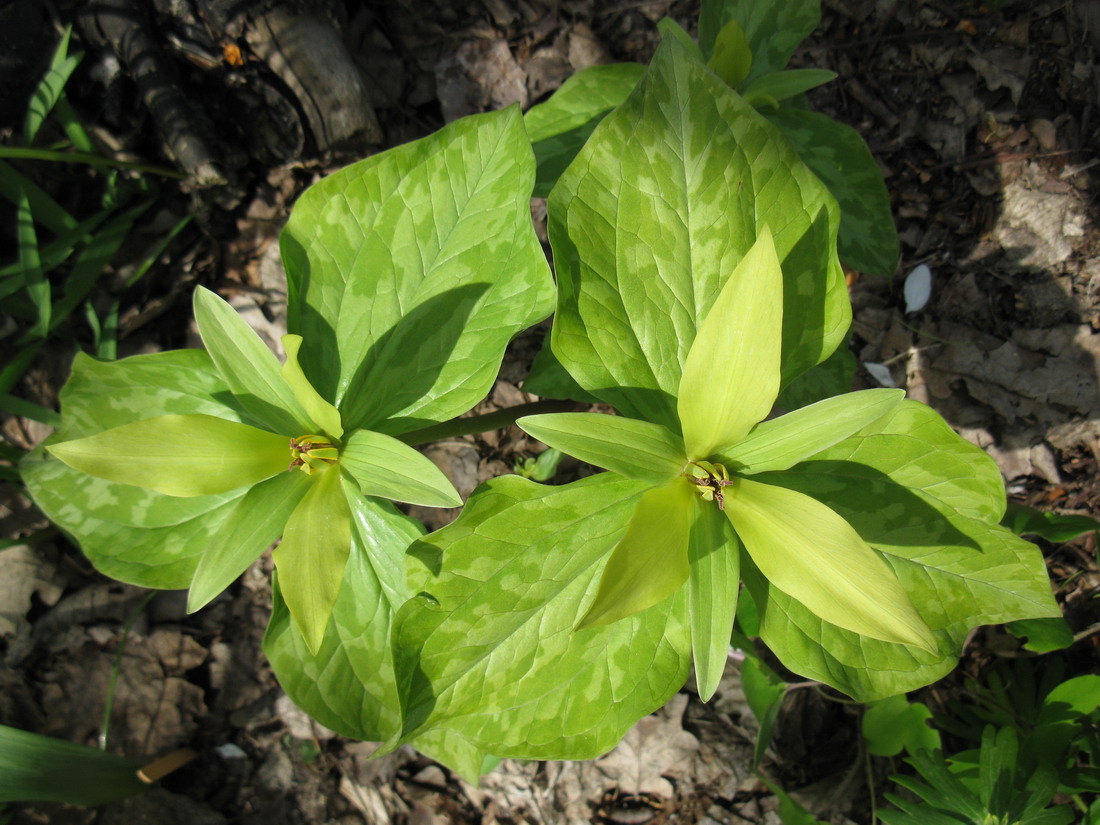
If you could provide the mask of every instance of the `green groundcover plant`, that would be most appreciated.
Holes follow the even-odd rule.
[[[36,502],[108,576],[154,588],[188,588],[191,610],[210,602],[275,540],[276,587],[264,649],[289,696],[323,723],[351,737],[416,746],[473,779],[487,757],[588,758],[610,749],[636,719],[660,706],[686,682],[692,662],[704,698],[716,687],[735,622],[767,644],[788,668],[867,701],[934,682],[954,666],[967,633],[977,625],[1058,615],[1038,549],[998,525],[1006,503],[996,465],[928,409],[888,389],[836,395],[817,367],[842,347],[852,315],[836,249],[843,210],[783,130],[757,110],[793,87],[764,79],[781,70],[803,34],[785,34],[782,2],[761,19],[728,2],[704,8],[700,46],[671,25],[652,62],[600,116],[553,184],[548,207],[557,289],[532,228],[528,206],[538,169],[531,136],[516,108],[457,120],[433,135],[359,162],[322,180],[300,197],[281,239],[290,292],[286,360],[281,365],[224,301],[199,289],[194,307],[205,350],[173,351],[104,363],[80,355],[62,392],[62,426],[21,464]],[[428,427],[437,436],[489,391],[509,339],[556,309],[540,380],[566,397],[600,400],[620,413],[533,415],[518,422],[538,439],[608,471],[557,487],[506,475],[477,488],[454,523],[430,535],[391,502],[453,507],[460,502],[444,476],[412,447]]]

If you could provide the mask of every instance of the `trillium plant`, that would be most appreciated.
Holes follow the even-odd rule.
[[[671,21],[650,66],[617,65],[579,74],[524,116],[516,108],[457,120],[431,136],[358,162],[315,183],[295,206],[280,243],[288,281],[288,329],[281,363],[224,300],[199,288],[193,308],[204,347],[104,362],[80,355],[61,394],[62,425],[20,468],[35,500],[106,575],[147,587],[189,590],[189,610],[207,605],[272,545],[276,573],[265,651],[287,694],[320,722],[348,736],[382,742],[381,753],[408,742],[473,779],[489,757],[588,759],[612,748],[633,723],[668,700],[694,672],[700,696],[710,698],[722,676],[731,639],[758,638],[791,670],[867,701],[935,682],[954,667],[967,634],[978,625],[1058,615],[1037,548],[997,525],[1006,505],[997,466],[928,408],[887,389],[852,392],[846,337],[852,315],[840,262],[890,274],[898,257],[885,188],[856,133],[806,109],[800,93],[832,75],[785,69],[794,47],[818,22],[817,2],[705,2],[697,43]],[[412,445],[475,430],[478,418],[460,418],[489,393],[509,340],[554,312],[553,326],[524,386],[541,397],[604,405],[616,412],[509,413],[530,436],[605,471],[556,487],[512,475],[490,479],[462,502],[444,475]],[[531,192],[547,194],[554,278],[529,217]],[[399,504],[463,508],[455,521],[430,535]]]

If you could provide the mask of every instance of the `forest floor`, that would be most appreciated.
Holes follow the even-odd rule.
[[[839,79],[811,94],[812,106],[860,131],[884,171],[901,240],[901,262],[894,280],[849,273],[855,314],[852,348],[860,364],[884,365],[894,383],[941,412],[953,427],[997,459],[1012,499],[1046,510],[1100,516],[1100,227],[1100,8],[1093,2],[824,0],[822,25],[795,55],[794,66],[831,68]],[[9,486],[0,505],[0,537],[18,541],[0,552],[0,721],[78,742],[96,742],[126,621],[137,618],[124,643],[110,720],[110,748],[139,760],[187,746],[201,755],[144,796],[92,810],[38,804],[20,807],[15,823],[297,824],[302,823],[778,823],[777,799],[750,767],[755,729],[733,661],[714,700],[703,705],[689,686],[602,759],[580,763],[502,763],[475,788],[410,749],[371,761],[373,745],[346,740],[312,723],[283,696],[259,648],[270,607],[270,557],[265,557],[211,607],[189,617],[181,592],[155,595],[102,578],[62,536],[38,533],[49,526],[16,487]],[[649,59],[658,42],[656,23],[667,14],[694,32],[697,6],[691,2],[563,0],[414,0],[387,4],[331,3],[350,51],[358,56],[378,118],[382,145],[311,157],[309,139],[254,150],[248,124],[266,128],[262,111],[236,111],[233,78],[256,69],[246,20],[214,62],[184,59],[176,17],[152,12],[153,28],[177,63],[185,92],[210,103],[219,140],[234,146],[232,191],[170,192],[148,230],[155,234],[197,206],[199,214],[137,288],[123,294],[119,355],[183,346],[191,339],[189,292],[198,283],[217,289],[272,341],[283,331],[285,289],[276,237],[297,195],[317,177],[367,153],[422,136],[463,114],[541,100],[575,70],[600,62]],[[898,763],[866,757],[859,733],[859,709],[810,687],[791,690],[762,770],[831,823],[869,822],[871,776],[879,793]],[[1060,601],[1079,640],[1065,660],[1073,672],[1096,672],[1100,582],[1094,533],[1067,544],[1042,544]],[[102,138],[151,159],[164,157],[122,71],[104,85],[106,59],[91,52],[71,85],[70,100]],[[464,495],[485,479],[505,473],[536,449],[517,428],[437,444],[428,450]],[[957,671],[923,697],[931,705],[1015,654],[1016,639],[992,628],[975,634]],[[529,400],[522,382],[542,335],[539,329],[514,341],[484,412]],[[70,348],[40,358],[19,393],[50,406],[66,374]],[[920,263],[933,272],[931,301],[906,314],[902,281]],[[59,29],[43,13],[20,48],[39,59],[52,51]],[[10,417],[3,425],[8,442],[29,448],[49,431],[35,422]],[[0,129],[12,128],[15,85],[5,93]],[[874,365],[857,376],[862,387],[885,379]],[[32,79],[44,68],[27,56],[21,71]],[[558,480],[581,471],[565,461]]]

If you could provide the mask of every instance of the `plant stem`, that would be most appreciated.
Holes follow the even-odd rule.
[[[571,401],[544,400],[519,405],[480,415],[454,419],[397,436],[399,440],[414,446],[455,437],[480,433],[507,427],[513,424],[520,417],[537,414],[576,411],[579,405]]]
[[[123,629],[119,642],[108,686],[98,743],[101,750],[107,751],[109,726],[113,707],[118,678],[120,674],[123,656],[131,629],[157,592],[153,590],[148,593],[132,611]]]

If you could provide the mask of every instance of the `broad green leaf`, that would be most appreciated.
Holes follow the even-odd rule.
[[[340,466],[350,475],[364,495],[380,496],[402,502],[437,507],[460,507],[463,501],[449,480],[428,458],[411,447],[390,436],[365,430],[356,430],[350,437],[340,456]]]
[[[910,703],[903,694],[872,703],[864,713],[861,723],[862,733],[870,753],[879,756],[896,756],[904,749],[913,756],[921,749],[933,751],[941,748],[940,733],[925,723],[933,717],[927,706],[919,702]]]
[[[552,334],[553,352],[580,386],[627,415],[678,429],[675,400],[689,347],[727,279],[767,225],[783,270],[783,378],[785,383],[827,356],[841,340],[850,318],[850,306],[834,246],[839,213],[831,197],[770,124],[708,70],[688,55],[675,39],[664,40],[648,72],[626,102],[606,117],[560,180],[549,201],[550,233],[559,285],[559,303]]]
[[[283,539],[273,555],[280,578],[280,587],[294,623],[310,651],[316,654],[320,649],[333,606],[340,590],[351,545],[351,513],[342,487],[341,474],[335,466],[321,471],[289,519],[283,532]]]
[[[0,803],[23,801],[42,801],[66,803],[72,805],[99,805],[140,793],[150,787],[137,777],[138,765],[108,752],[0,724]]]
[[[662,39],[675,39],[688,55],[697,62],[705,64],[706,60],[694,39],[681,25],[671,18],[666,16],[658,22],[657,27]]]
[[[1040,715],[1029,746],[1031,753],[1038,764],[1064,765],[1073,739],[1085,736],[1084,731],[1088,724],[1087,717],[1100,707],[1100,675],[1086,674],[1069,679],[1057,686],[1044,698]]]
[[[753,61],[750,79],[784,69],[797,46],[816,29],[820,21],[820,0],[784,0],[780,2],[759,2],[755,0],[706,0],[701,10],[699,25],[699,44],[704,54],[709,57],[714,52],[717,35],[730,20],[735,19],[739,22],[753,54]]]
[[[778,408],[786,410],[794,410],[832,397],[850,392],[853,388],[856,360],[847,342],[843,342],[827,359],[803,373],[782,390],[776,402]]]
[[[917,689],[940,679],[955,667],[967,632],[934,631],[940,650],[932,654],[915,646],[885,642],[846,630],[823,620],[795,599],[768,583],[747,554],[742,559],[742,578],[760,611],[760,638],[788,669],[805,677],[828,684],[859,701],[871,701]]]
[[[291,389],[295,397],[312,421],[316,423],[323,433],[337,439],[342,438],[343,432],[339,411],[320,396],[306,377],[298,361],[298,354],[302,341],[301,336],[288,334],[282,337],[283,346],[286,353],[286,359],[281,369],[282,376]]]
[[[413,560],[435,575],[420,588],[432,595],[410,601],[399,613],[395,633],[400,692],[405,698],[406,738],[434,728],[452,731],[488,753],[526,758],[591,758],[609,750],[637,719],[663,704],[686,680],[690,659],[684,600],[679,596],[609,626],[574,631],[579,615],[593,594],[601,566],[621,536],[645,484],[606,473],[551,489],[514,476],[494,478],[472,495],[458,520],[410,548]]]
[[[839,247],[841,260],[854,269],[886,277],[894,276],[899,256],[899,242],[893,219],[889,195],[881,171],[862,137],[853,129],[822,114],[800,109],[784,107],[766,114],[771,122],[778,126],[806,164],[822,181],[839,203],[841,212]]]
[[[789,489],[740,478],[726,490],[726,514],[757,567],[774,586],[803,604],[819,617],[842,628],[883,641],[917,646],[933,652],[937,643],[892,570],[841,516],[815,499]]]
[[[871,389],[839,396],[805,407],[772,420],[759,423],[746,438],[720,453],[719,458],[732,471],[749,474],[786,469],[840,442],[863,429],[896,408],[904,398],[904,391],[891,389]]]
[[[187,607],[189,613],[202,608],[223,591],[281,536],[284,528],[292,513],[307,492],[311,478],[302,472],[284,472],[255,486],[238,501],[224,522],[215,539],[202,555],[189,587]]]
[[[690,531],[698,505],[695,493],[685,481],[677,478],[665,486],[649,490],[642,495],[632,515],[625,534],[615,547],[603,572],[595,598],[577,627],[583,629],[609,624],[630,616],[666,599],[682,586],[690,571],[688,552]]]
[[[222,522],[246,488],[211,496],[180,498],[85,475],[50,457],[40,447],[26,457],[19,470],[35,502],[53,521],[74,537],[99,571],[123,581],[148,587],[186,589],[202,552],[215,538]],[[199,349],[136,356],[104,364],[80,353],[74,362],[72,374],[61,391],[62,426],[46,443],[82,438],[132,421],[136,410],[149,414],[205,414],[239,421],[243,412],[227,403],[235,403],[206,353]]]
[[[714,43],[714,52],[706,64],[731,88],[736,89],[749,74],[752,64],[752,52],[744,32],[737,19],[730,19],[718,33]]]
[[[203,343],[220,374],[239,403],[258,424],[285,437],[296,437],[311,433],[316,429],[284,377],[277,359],[257,335],[231,306],[216,295],[203,287],[197,287],[194,294],[194,315]]]
[[[184,497],[214,495],[254,484],[287,469],[290,455],[286,437],[207,414],[160,416],[122,425],[85,438],[50,444],[47,451],[74,469],[102,479],[147,488],[167,495]]]
[[[397,695],[389,636],[394,607],[408,598],[404,591],[391,589],[394,581],[401,585],[400,567],[406,546],[423,534],[423,527],[384,502],[356,497],[353,509],[352,549],[347,562],[344,582],[333,608],[321,647],[315,654],[310,651],[295,627],[278,587],[275,592],[272,616],[264,640],[264,651],[282,687],[298,706],[327,727],[354,739],[380,741],[393,736],[400,728],[400,703]]]
[[[1038,653],[1045,653],[1068,648],[1075,643],[1074,633],[1064,618],[1058,617],[1028,619],[1010,622],[1005,625],[1006,630],[1024,641],[1023,647],[1027,650]]]
[[[777,101],[783,101],[834,80],[837,76],[836,72],[820,69],[795,69],[776,72],[758,77],[742,90],[743,97],[751,103],[755,103],[757,97]]]
[[[288,275],[289,330],[304,337],[300,361],[317,391],[340,409],[346,430],[365,428],[394,435],[454,417],[474,406],[490,389],[506,345],[515,333],[548,315],[552,308],[553,287],[546,259],[533,230],[530,214],[530,195],[534,178],[534,159],[519,111],[514,108],[461,119],[425,138],[373,156],[325,178],[302,194],[281,237],[281,247]]]
[[[886,415],[869,425],[861,432],[815,455],[810,461],[843,462],[849,475],[873,481],[885,474],[893,482],[932,497],[959,514],[986,522],[997,523],[1005,511],[1004,483],[997,465],[984,451],[963,439],[948,426],[941,416],[929,407],[907,399]],[[838,482],[838,489],[855,482],[855,478]]]
[[[691,526],[688,552],[690,568],[688,580],[688,599],[694,667],[699,697],[707,702],[718,687],[727,662],[740,582],[740,544],[717,507],[696,505],[695,518]]]
[[[749,430],[768,415],[779,391],[783,296],[782,275],[769,228],[764,225],[755,243],[734,269],[698,330],[685,361],[678,391],[677,408],[689,459],[704,460],[742,440]]]
[[[563,413],[528,416],[518,419],[516,423],[526,432],[541,441],[581,460],[624,476],[653,484],[666,484],[682,472],[686,463],[686,455],[682,439],[661,425],[632,419],[595,413]]]
[[[545,102],[531,107],[524,116],[524,123],[531,142],[537,166],[534,197],[546,197],[561,173],[568,166],[603,116],[623,102],[645,72],[645,67],[636,63],[615,63],[589,67],[573,74]]]
[[[547,334],[542,347],[536,355],[530,371],[524,380],[523,387],[524,391],[545,398],[568,400],[594,404],[599,403],[599,399],[582,389],[560,363],[553,352],[550,341],[550,334]]]

